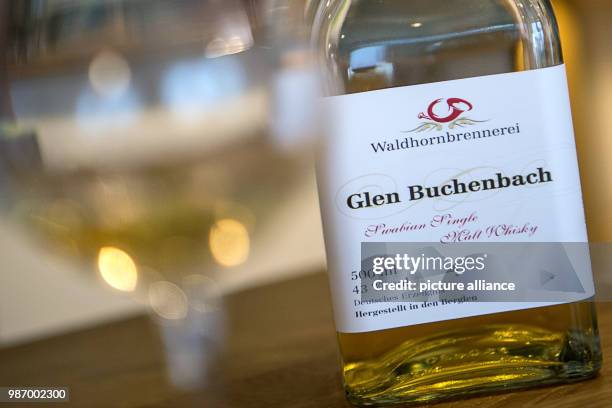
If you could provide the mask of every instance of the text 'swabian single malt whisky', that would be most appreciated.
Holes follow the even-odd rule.
[[[602,364],[594,309],[592,276],[581,276],[582,294],[579,301],[550,303],[534,302],[467,302],[419,308],[396,302],[369,302],[363,300],[363,277],[369,273],[361,268],[361,246],[363,242],[399,242],[588,243],[587,239],[567,85],[556,24],[550,3],[542,0],[322,0],[313,27],[326,72],[329,97],[324,99],[327,112],[333,120],[320,161],[319,182],[333,301],[342,359],[344,383],[349,400],[356,405],[379,405],[427,401],[578,380],[594,376]]]

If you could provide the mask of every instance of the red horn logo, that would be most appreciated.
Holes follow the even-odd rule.
[[[474,108],[471,102],[460,98],[451,98],[445,99],[441,98],[432,102],[427,109],[427,114],[422,112],[418,114],[418,119],[423,120],[417,127],[411,130],[402,132],[403,133],[418,133],[434,131],[440,132],[445,128],[452,130],[459,127],[462,128],[470,126],[474,126],[489,120],[476,120],[465,115],[465,112],[472,111]],[[448,108],[448,113],[444,113],[444,104]]]
[[[471,103],[461,98],[450,98],[446,100],[449,111],[448,115],[443,117],[437,115],[434,111],[435,107],[445,99],[438,99],[430,104],[427,111],[427,115],[421,112],[418,116],[419,119],[427,119],[439,123],[447,123],[452,122],[460,117],[464,112],[473,110],[473,107]]]

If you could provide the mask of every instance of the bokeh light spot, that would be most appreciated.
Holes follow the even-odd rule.
[[[174,320],[184,319],[188,313],[188,300],[186,295],[182,289],[173,283],[165,281],[151,283],[149,290],[149,300],[151,308],[156,314],[165,319]]]
[[[89,68],[89,80],[94,90],[102,96],[113,97],[119,96],[125,92],[129,86],[131,78],[131,71],[128,63],[124,57],[113,51],[103,51],[96,55],[92,61]]]
[[[138,274],[136,265],[132,258],[125,252],[120,249],[113,247],[104,247],[100,249],[98,256],[98,266],[101,276],[107,284],[116,289],[122,291],[130,292],[135,290],[138,278]]]
[[[250,240],[247,228],[239,221],[232,219],[223,219],[216,222],[213,226],[210,231],[209,243],[211,252],[215,260],[221,265],[227,267],[234,267],[242,264],[248,259],[250,248]]]

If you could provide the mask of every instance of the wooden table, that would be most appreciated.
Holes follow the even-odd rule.
[[[325,274],[317,274],[233,295],[226,300],[228,333],[219,367],[212,371],[207,387],[196,392],[179,391],[167,380],[163,346],[156,325],[145,316],[131,319],[0,351],[0,385],[66,385],[71,387],[71,403],[60,406],[107,407],[158,407],[245,408],[258,407],[307,408],[350,407],[344,398],[339,379],[337,351]],[[574,384],[458,401],[435,405],[436,408],[485,407],[592,408],[612,406],[612,369],[605,363],[601,375],[593,380]],[[604,354],[612,357],[612,304],[600,304],[599,308]]]

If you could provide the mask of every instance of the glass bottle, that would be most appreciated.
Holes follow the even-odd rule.
[[[579,380],[594,376],[602,365],[594,304],[583,302],[489,314],[372,331],[338,331],[345,389],[349,401],[357,405],[370,405],[435,401],[449,398]],[[315,19],[313,33],[325,68],[328,96],[354,95],[394,88],[559,67],[563,62],[557,26],[550,2],[543,0],[322,0]],[[325,193],[329,169],[321,172],[322,205],[330,274],[337,273],[335,256],[340,256],[337,242],[355,231],[341,231],[330,214],[331,194]],[[332,285],[332,298],[342,297],[336,291],[339,285]],[[337,322],[340,311],[336,300],[334,306]],[[385,109],[375,104],[368,109]],[[404,170],[409,171],[413,164],[407,163]],[[374,141],[382,135],[370,135]],[[343,154],[336,149],[331,154]]]

